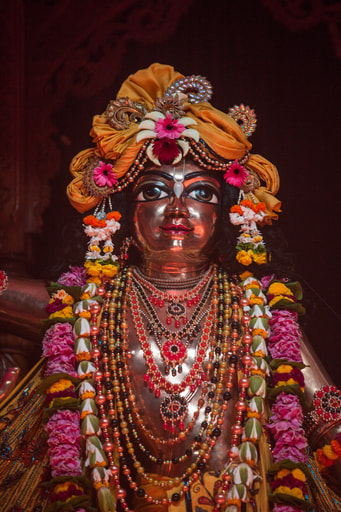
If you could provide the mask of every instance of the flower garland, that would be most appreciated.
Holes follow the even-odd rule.
[[[274,512],[296,512],[310,508],[310,503],[307,498],[307,489],[306,484],[309,473],[306,468],[307,456],[306,452],[307,442],[303,426],[303,413],[301,403],[304,398],[304,379],[301,371],[304,367],[300,352],[300,340],[301,334],[297,321],[297,313],[303,313],[305,309],[297,302],[303,296],[299,283],[292,283],[274,280],[269,281],[265,279],[263,283],[266,289],[272,316],[270,322],[271,332],[268,347],[272,360],[270,365],[273,372],[272,387],[268,395],[270,399],[274,400],[267,428],[271,434],[274,442],[273,455],[274,463],[269,472],[272,476],[270,500],[274,503]]]
[[[266,205],[262,202],[255,203],[249,199],[242,199],[239,203],[231,207],[230,212],[230,220],[233,225],[240,226],[241,235],[237,238],[238,242],[236,248],[237,252],[236,257],[237,261],[243,265],[247,266],[254,262],[259,265],[267,262],[267,255],[262,236],[257,227],[257,223],[261,223],[265,217],[265,211]]]
[[[240,512],[242,503],[252,500],[250,493],[254,483],[259,477],[257,469],[258,457],[257,445],[262,435],[265,414],[266,380],[270,373],[269,367],[266,361],[267,354],[266,339],[269,333],[269,322],[271,314],[266,302],[266,297],[261,290],[261,283],[249,273],[245,273],[245,278],[241,283],[243,293],[241,303],[243,310],[242,322],[244,326],[243,342],[245,351],[241,362],[249,369],[249,377],[247,381],[247,398],[244,405],[246,412],[241,444],[237,447],[232,445],[230,452],[231,462],[227,465],[226,472],[232,482],[227,495],[227,507],[224,512]],[[242,409],[243,404],[239,402],[236,404],[237,410]],[[239,385],[243,385],[242,379]]]
[[[101,302],[105,290],[97,285],[102,283],[102,279],[112,278],[117,272],[119,267],[112,253],[111,235],[119,228],[117,220],[121,217],[118,212],[111,212],[103,219],[90,215],[84,219],[86,233],[91,238],[84,268],[72,267],[48,288],[50,299],[46,309],[50,316],[45,323],[46,330],[43,341],[43,354],[46,358],[45,378],[39,390],[46,394],[45,429],[48,435],[49,456],[52,479],[42,485],[50,490],[50,511],[91,512],[95,510],[90,503],[91,486],[84,472],[84,467],[90,466],[92,470],[93,485],[99,490],[99,499],[105,498],[105,493],[99,489],[108,487],[110,476],[106,470],[102,470],[105,454],[97,444],[97,437],[93,436],[100,428],[96,414],[95,389],[92,384],[92,378],[95,368],[90,361],[91,344],[90,335],[94,328],[90,326],[91,310]],[[82,461],[83,438],[85,440],[87,460]],[[104,244],[104,254],[100,253],[99,242]]]
[[[246,401],[240,401],[235,405],[240,412],[246,411],[241,444],[238,444],[239,435],[234,435],[234,442],[229,453],[230,461],[223,475],[223,491],[227,492],[225,512],[239,512],[242,503],[250,500],[249,492],[258,476],[257,469],[257,444],[262,434],[266,394],[266,380],[270,373],[267,361],[269,353],[272,357],[273,385],[270,395],[275,401],[268,427],[275,441],[274,455],[275,465],[269,470],[273,476],[271,500],[275,502],[274,512],[294,512],[306,508],[306,471],[304,466],[306,442],[301,426],[303,415],[299,400],[303,386],[298,340],[300,333],[296,320],[296,312],[276,308],[293,304],[299,309],[293,290],[296,286],[279,282],[271,283],[267,295],[276,307],[271,313],[260,281],[247,275],[242,282],[243,295],[240,304],[243,310],[244,377],[241,382],[243,388],[247,388]],[[98,420],[97,411],[102,405],[102,397],[96,388],[98,370],[90,360],[92,352],[96,351],[91,343],[90,336],[95,340],[98,335],[97,318],[105,289],[94,282],[98,276],[91,276],[86,281],[84,269],[70,266],[70,270],[49,288],[51,298],[47,307],[50,315],[43,343],[43,353],[47,357],[46,378],[43,385],[47,398],[46,423],[52,479],[47,485],[50,489],[51,512],[61,512],[67,501],[69,511],[79,512],[92,511],[89,496],[90,485],[84,474],[83,465],[91,468],[93,484],[96,489],[101,510],[115,510],[115,501],[110,484],[113,472],[107,468],[106,450],[98,438],[101,429],[107,427]],[[86,460],[81,463],[81,439],[85,438]],[[118,270],[114,264],[113,272]]]

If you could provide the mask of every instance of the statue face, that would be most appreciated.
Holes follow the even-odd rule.
[[[183,161],[175,167],[167,165],[160,167],[153,167],[148,170],[138,179],[133,190],[132,199],[134,212],[132,229],[134,234],[135,242],[142,252],[145,261],[176,262],[189,264],[194,261],[199,261],[207,260],[207,254],[215,234],[220,198],[220,184],[214,177],[193,163]]]

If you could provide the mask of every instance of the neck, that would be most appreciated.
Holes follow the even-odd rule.
[[[167,261],[163,261],[161,260],[144,258],[142,265],[140,267],[141,272],[146,276],[154,278],[177,281],[192,278],[199,277],[207,271],[210,265],[209,259],[199,259],[196,261],[187,262]]]

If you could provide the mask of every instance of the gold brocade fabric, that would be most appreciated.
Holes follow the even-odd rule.
[[[1,512],[44,512],[47,508],[47,498],[40,486],[41,478],[48,463],[46,437],[42,427],[42,414],[45,397],[37,394],[36,389],[41,382],[43,370],[43,362],[41,360],[13,392],[7,401],[1,406],[0,417],[0,508]]]
[[[221,489],[222,483],[220,471],[210,471],[201,475],[199,480],[193,484],[186,496],[179,501],[167,506],[149,504],[143,499],[137,499],[134,508],[134,512],[211,512],[216,505],[215,499]],[[260,455],[260,470],[261,480],[255,484],[255,496],[254,500],[246,505],[245,512],[270,512],[270,507],[267,496],[268,492],[266,474],[271,462],[270,452],[265,437],[262,436],[259,443]],[[145,490],[146,494],[150,495],[155,499],[171,498],[173,494],[181,490],[182,484],[178,488],[174,487],[169,490],[164,490],[152,484],[148,484],[145,480],[141,480],[139,487],[141,487]],[[166,482],[171,479],[153,474],[152,476],[154,480]]]

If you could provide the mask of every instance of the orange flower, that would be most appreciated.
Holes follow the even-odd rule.
[[[263,337],[265,339],[267,336],[267,334],[265,330],[261,329],[253,329],[252,331],[252,335],[254,336],[259,335]]]
[[[318,449],[316,452],[316,459],[321,466],[329,467],[330,466],[334,464],[334,461],[327,458],[324,453],[323,450],[324,449]]]
[[[245,199],[241,201],[240,204],[245,207],[252,209],[254,208],[254,205],[252,201],[248,199]]]
[[[332,448],[335,453],[340,457],[341,457],[341,447],[337,440],[332,440],[331,443]]]
[[[253,274],[251,273],[252,272],[246,271],[244,272],[239,276],[242,281],[243,281],[249,277],[253,277]]]
[[[261,202],[260,202],[255,205],[254,204],[254,209],[257,214],[260,211],[265,211],[266,207],[265,203]]]
[[[327,444],[325,445],[324,445],[322,449],[325,456],[329,459],[333,461],[335,461],[338,459],[338,455],[334,452],[331,445]]]
[[[108,213],[107,212],[106,218],[109,220],[113,219],[117,221],[120,220],[121,216],[121,214],[117,211],[112,211]]]
[[[230,210],[232,214],[233,213],[238,213],[240,215],[244,214],[243,213],[242,209],[239,205],[235,205],[233,206],[232,206]]]
[[[83,221],[86,225],[90,225],[94,227],[105,227],[106,225],[106,224],[105,220],[99,219],[93,215],[89,215],[84,218]]]

